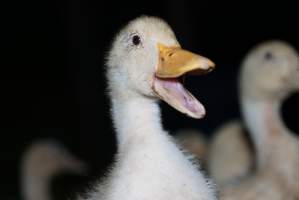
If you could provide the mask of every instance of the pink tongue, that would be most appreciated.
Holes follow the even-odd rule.
[[[155,81],[155,88],[157,93],[168,103],[180,111],[192,117],[198,118],[202,118],[205,114],[205,110],[203,106],[191,93],[186,90],[183,86],[176,78],[170,79],[164,79],[156,78]]]

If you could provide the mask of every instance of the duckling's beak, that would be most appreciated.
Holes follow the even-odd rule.
[[[209,59],[178,47],[167,47],[162,44],[158,43],[159,55],[159,59],[157,68],[156,72],[156,76],[160,78],[176,78],[181,76],[187,73],[192,74],[204,74],[211,71],[215,68],[215,64]]]
[[[205,116],[205,109],[203,105],[188,91],[184,87],[179,78],[186,74],[194,74],[196,75],[208,73],[214,69],[215,65],[213,62],[206,58],[188,51],[184,50],[179,47],[167,47],[161,44],[158,44],[159,54],[159,59],[154,78],[152,87],[154,91],[158,97],[166,102],[179,111],[186,114],[191,117],[196,118],[201,118]]]

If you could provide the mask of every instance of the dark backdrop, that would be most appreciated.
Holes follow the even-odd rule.
[[[9,2],[2,6],[3,14],[1,27],[3,55],[1,67],[1,110],[2,118],[0,147],[1,159],[0,178],[1,196],[18,196],[18,168],[22,153],[30,143],[39,138],[55,138],[68,147],[72,152],[86,161],[94,168],[94,174],[101,174],[111,161],[115,152],[115,140],[110,120],[103,73],[103,57],[115,32],[127,21],[143,14],[161,16],[172,26],[182,46],[212,59],[217,65],[217,70],[210,74],[199,79],[190,78],[187,82],[191,91],[201,99],[207,110],[207,117],[200,121],[188,118],[162,103],[163,113],[163,123],[168,130],[175,130],[186,127],[193,127],[203,130],[210,135],[214,129],[226,120],[239,117],[239,112],[236,89],[236,82],[239,63],[246,52],[254,45],[268,39],[284,39],[299,49],[299,33],[298,24],[299,14],[295,6],[285,1],[278,4],[272,2],[267,4],[255,3],[219,3],[211,1],[181,1],[177,0],[125,1],[76,0],[62,1],[56,0],[46,1],[39,1]],[[292,130],[299,132],[299,127],[295,122],[298,111],[298,98],[295,97],[284,106],[284,120]]]

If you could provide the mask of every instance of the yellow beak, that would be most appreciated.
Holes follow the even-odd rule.
[[[159,58],[158,65],[156,71],[156,76],[160,78],[174,78],[179,77],[188,72],[192,74],[203,74],[209,72],[215,68],[215,64],[209,59],[199,55],[193,53],[176,46],[174,47],[167,47],[159,43],[158,42]]]

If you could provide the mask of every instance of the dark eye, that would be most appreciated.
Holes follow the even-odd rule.
[[[137,46],[138,45],[141,43],[141,40],[139,36],[138,35],[134,35],[132,38],[132,43]]]
[[[271,52],[267,52],[264,54],[264,58],[267,60],[271,60],[275,57],[274,56]]]

